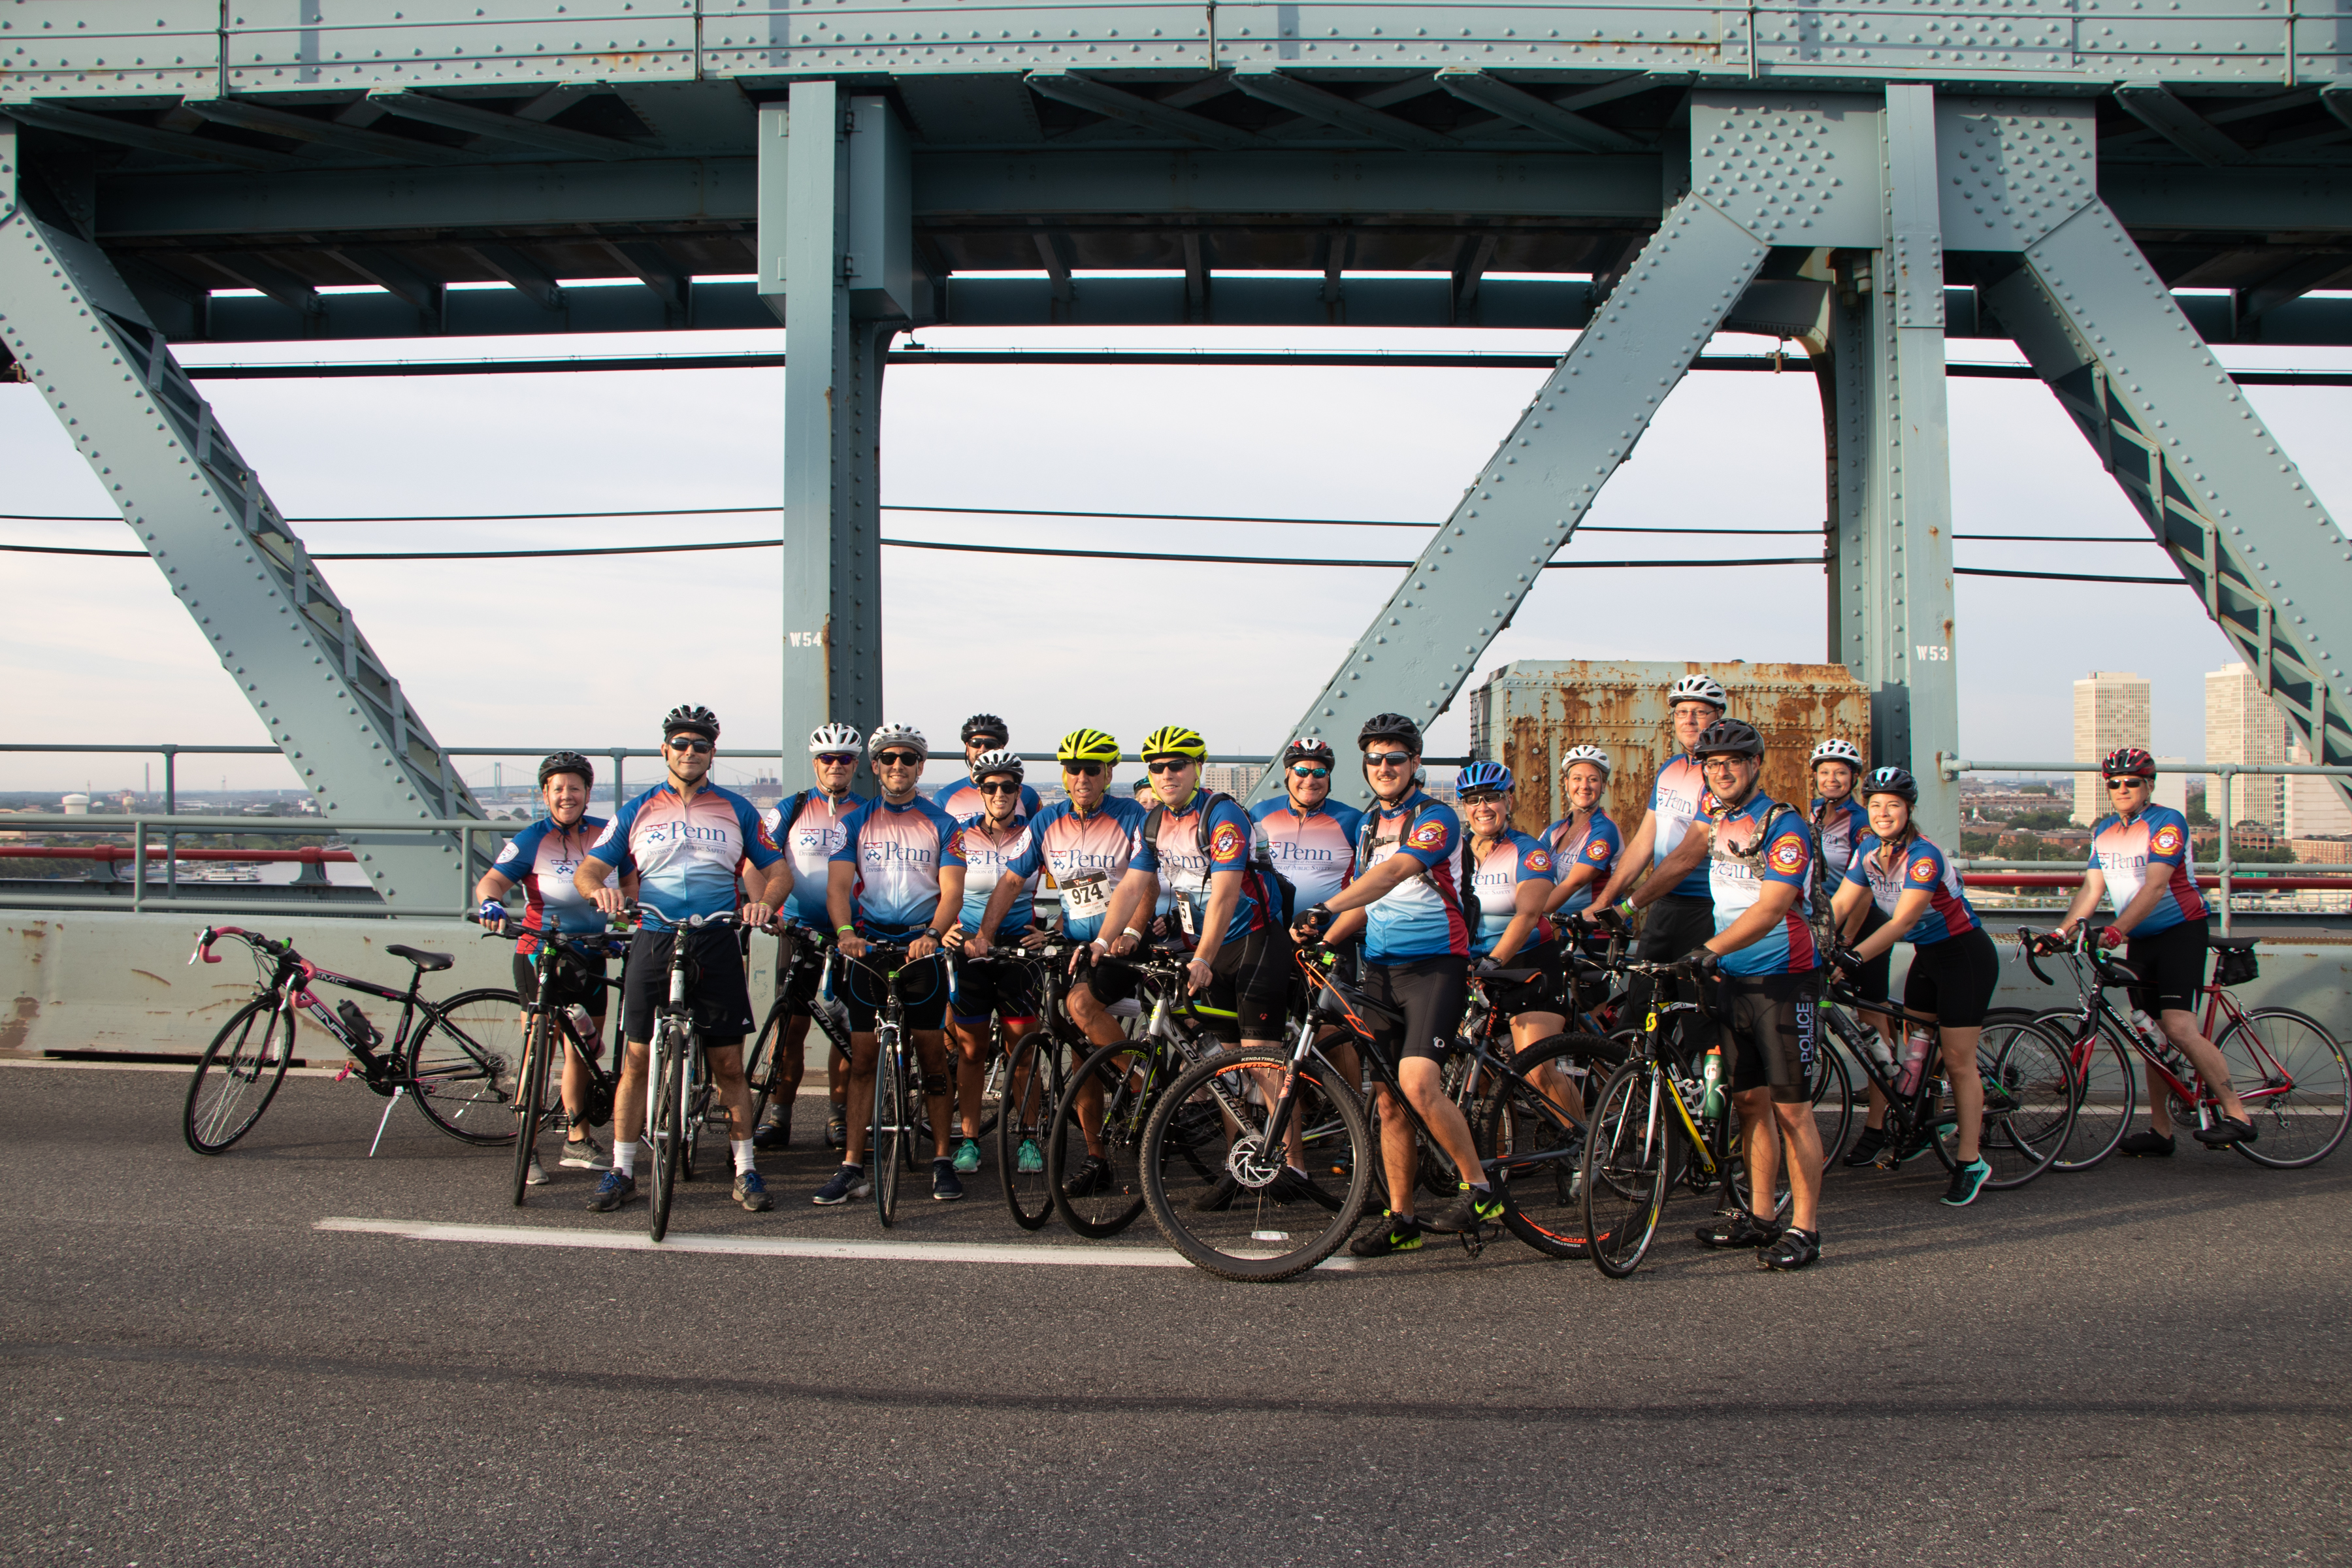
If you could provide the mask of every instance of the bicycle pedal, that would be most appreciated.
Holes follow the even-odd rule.
[[[1458,1233],[1458,1239],[1467,1257],[1475,1260],[1482,1255],[1486,1240],[1479,1233],[1481,1227],[1475,1225],[1469,1228]]]

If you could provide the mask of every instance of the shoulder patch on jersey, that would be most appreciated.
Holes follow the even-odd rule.
[[[1548,853],[1537,849],[1527,856],[1525,864],[1529,871],[1539,872],[1549,871],[1552,866]]]
[[[1210,849],[1213,859],[1223,860],[1234,858],[1242,853],[1244,841],[1241,830],[1229,821],[1218,825],[1212,833]]]
[[[1588,846],[1585,851],[1586,858],[1596,862],[1605,861],[1609,857],[1609,847],[1607,843],[1596,837]]]
[[[965,855],[966,827],[959,826],[950,836],[947,841],[947,852],[958,856]]]
[[[520,845],[515,841],[510,839],[501,849],[496,858],[496,864],[505,864],[520,858]]]
[[[2152,838],[2151,848],[2154,853],[2169,854],[2179,851],[2182,844],[2182,834],[2178,826],[2168,824],[2158,829]]]
[[[1769,862],[1773,869],[1783,874],[1792,874],[1803,868],[1807,858],[1804,842],[1798,835],[1785,835],[1774,842],[1769,851]]]
[[[1420,849],[1429,849],[1440,847],[1445,839],[1445,828],[1442,822],[1431,818],[1413,829],[1407,841],[1410,847]]]
[[[1935,863],[1931,858],[1922,857],[1913,860],[1909,868],[1909,877],[1912,881],[1924,885],[1934,882],[1936,875]]]

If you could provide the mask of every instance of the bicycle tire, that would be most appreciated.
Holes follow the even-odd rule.
[[[1662,1069],[1647,1059],[1636,1058],[1612,1075],[1591,1110],[1581,1184],[1584,1226],[1590,1258],[1601,1273],[1611,1279],[1627,1278],[1638,1268],[1655,1236],[1674,1164],[1673,1145],[1683,1135],[1664,1100],[1671,1091],[1660,1079]]]
[[[1374,1159],[1364,1118],[1352,1092],[1314,1058],[1297,1068],[1294,1108],[1302,1126],[1338,1128],[1317,1140],[1323,1147],[1308,1157],[1322,1167],[1342,1155],[1348,1184],[1338,1194],[1317,1185],[1315,1196],[1276,1203],[1263,1173],[1269,1106],[1252,1094],[1256,1072],[1286,1073],[1292,1058],[1286,1048],[1261,1047],[1211,1056],[1185,1069],[1159,1095],[1145,1128],[1142,1163],[1144,1198],[1156,1224],[1175,1251],[1205,1272],[1236,1282],[1270,1283],[1291,1279],[1320,1263],[1347,1240],[1363,1214]],[[1229,1203],[1196,1207],[1195,1200],[1215,1191],[1198,1178],[1200,1150],[1188,1142],[1213,1126],[1219,1145],[1218,1172],[1249,1174],[1257,1183],[1237,1182]],[[1210,1103],[1213,1117],[1182,1116],[1213,1085],[1223,1093]],[[1229,1108],[1239,1111],[1238,1131],[1224,1120]],[[1280,1172],[1283,1156],[1276,1150],[1271,1168]]]
[[[1851,1134],[1854,1103],[1854,1078],[1840,1045],[1824,1031],[1816,1032],[1816,1079],[1812,1098],[1815,1121],[1823,1153],[1822,1169],[1824,1175],[1835,1163]]]
[[[295,1017],[274,993],[254,997],[232,1015],[210,1042],[196,1065],[184,1103],[183,1135],[190,1150],[207,1156],[221,1154],[251,1131],[274,1099],[290,1064],[296,1031]],[[259,1037],[255,1037],[255,1022],[260,1021]]]
[[[786,998],[779,997],[772,1004],[745,1061],[746,1082],[752,1097],[752,1125],[756,1129],[764,1124],[765,1115],[783,1078],[781,1068],[783,1033],[787,1026]],[[785,1114],[788,1119],[791,1108],[786,1107]]]
[[[1979,1143],[1980,1155],[1993,1170],[1983,1185],[1990,1190],[2021,1187],[2048,1170],[2068,1145],[2079,1097],[2067,1041],[2061,1036],[2028,1020],[2010,1020],[1986,1026],[1979,1039],[1978,1060],[1986,1102]],[[1938,1130],[1934,1148],[1948,1168],[1957,1168],[1958,1131],[1955,1125],[1948,1133]]]
[[[2266,1094],[2246,1107],[2260,1133],[2255,1142],[2232,1145],[2238,1152],[2254,1163],[2275,1169],[2305,1168],[2323,1159],[2342,1142],[2352,1116],[2352,1076],[2343,1046],[2319,1022],[2292,1008],[2272,1007],[2248,1010],[2216,1040],[2234,1084],[2252,1080],[2260,1091],[2275,1087],[2273,1079],[2284,1075],[2295,1086],[2290,1093]],[[2245,1028],[2259,1022],[2266,1027],[2263,1033]],[[2289,1157],[2275,1152],[2284,1146],[2295,1150]],[[2305,1134],[2289,1143],[2288,1132]],[[2232,1058],[2233,1047],[2243,1060]]]
[[[665,1238],[676,1195],[683,1135],[685,1052],[691,1045],[676,1021],[664,1016],[656,1024],[654,1048],[659,1080],[653,1085],[650,1128],[648,1224],[650,1238],[657,1244]]]
[[[903,1148],[909,1142],[905,1074],[906,1064],[901,1056],[903,1036],[898,1033],[896,1025],[880,1025],[884,1034],[877,1047],[869,1155],[873,1191],[879,1223],[887,1228],[894,1224]]]
[[[547,1111],[546,1100],[550,1079],[549,1059],[556,1045],[553,1009],[546,1008],[536,1013],[529,1034],[515,1106],[517,1132],[512,1162],[511,1206],[524,1207],[529,1183],[529,1172],[534,1157],[537,1135]]]
[[[1582,1129],[1541,1089],[1544,1078],[1565,1065],[1588,1066],[1594,1060],[1622,1060],[1622,1048],[1596,1036],[1555,1036],[1519,1053],[1511,1064],[1517,1076],[1505,1078],[1485,1104],[1481,1122],[1474,1129],[1478,1154],[1505,1205],[1503,1224],[1515,1237],[1547,1257],[1568,1258],[1584,1256],[1585,1237],[1582,1197]]]
[[[1041,1026],[1014,1042],[1007,1057],[1006,1089],[1002,1113],[995,1132],[1000,1184],[1011,1216],[1023,1229],[1034,1232],[1055,1213],[1045,1160],[1049,1129],[1066,1079],[1063,1045],[1049,1026]],[[1024,1146],[1037,1166],[1034,1171],[1022,1171]]]
[[[2088,1040],[2079,1037],[2082,1020],[2078,1010],[2055,1009],[2030,1015],[2030,1020],[2057,1038],[2068,1050],[2070,1065],[2075,1074],[2076,1121],[2066,1146],[2051,1168],[2060,1171],[2081,1171],[2094,1168],[2111,1155],[2130,1129],[2137,1106],[2137,1075],[2132,1047],[2103,1021]],[[2017,1010],[2003,1009],[1987,1013],[1986,1027],[2012,1023]]]
[[[1045,1142],[1045,1188],[1054,1212],[1073,1233],[1089,1239],[1107,1239],[1126,1230],[1145,1209],[1140,1168],[1145,1131],[1160,1090],[1166,1085],[1167,1060],[1148,1042],[1122,1042],[1095,1049],[1070,1077],[1054,1107]],[[1077,1106],[1091,1086],[1101,1089],[1102,1142],[1111,1173],[1102,1187],[1083,1194],[1069,1191],[1070,1172],[1087,1154]],[[1189,1124],[1181,1130],[1189,1142],[1194,1131]]]
[[[515,1137],[517,1129],[511,1109],[523,1054],[520,1018],[525,1005],[518,994],[509,989],[482,988],[463,992],[441,1003],[423,1005],[424,1020],[409,1042],[402,1066],[403,1078],[422,1115],[434,1126],[459,1141],[482,1146],[503,1145]]]

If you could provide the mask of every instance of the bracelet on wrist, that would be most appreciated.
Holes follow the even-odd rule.
[[[836,935],[854,934],[855,927],[851,924],[842,924],[835,927]]]

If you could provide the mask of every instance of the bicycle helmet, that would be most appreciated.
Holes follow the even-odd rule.
[[[1474,793],[1495,792],[1508,792],[1514,788],[1514,777],[1507,766],[1493,762],[1473,762],[1457,774],[1454,783],[1457,799]]]
[[[1024,764],[1020,755],[1012,750],[1000,748],[984,752],[971,763],[971,775],[975,784],[989,776],[1008,774],[1017,782],[1024,778]]]
[[[664,739],[681,731],[698,733],[715,742],[720,732],[719,723],[715,714],[706,706],[682,704],[671,710],[663,721]]]
[[[1590,763],[1597,767],[1605,779],[1610,773],[1612,765],[1609,753],[1601,748],[1590,744],[1580,744],[1564,750],[1560,756],[1559,768],[1564,774],[1572,764],[1580,763]]]
[[[1876,769],[1870,773],[1856,793],[1865,799],[1877,795],[1893,795],[1902,798],[1908,805],[1916,806],[1918,795],[1916,781],[1909,772],[1900,767],[1889,765]]]
[[[2153,780],[2157,774],[2156,760],[2146,749],[2126,745],[2110,752],[2104,760],[2101,770],[2103,778],[2129,777]]]
[[[1003,719],[992,713],[981,712],[971,716],[965,721],[960,731],[960,742],[967,745],[982,738],[992,738],[996,748],[1003,748],[1009,740],[1009,729]]]
[[[1423,743],[1420,729],[1413,720],[1395,712],[1382,712],[1367,721],[1359,731],[1358,742],[1360,750],[1365,749],[1373,741],[1385,740],[1402,742],[1416,756],[1421,754]]]
[[[1178,756],[1196,762],[1205,759],[1207,752],[1204,740],[1196,731],[1181,725],[1166,725],[1149,732],[1139,749],[1139,756],[1146,761],[1158,757]]]
[[[1821,742],[1811,752],[1808,766],[1817,766],[1822,763],[1833,761],[1844,763],[1858,772],[1862,770],[1864,761],[1858,748],[1852,742],[1840,738],[1832,738]]]
[[[1705,730],[1692,749],[1692,756],[1700,759],[1720,754],[1735,754],[1761,759],[1765,750],[1763,736],[1753,726],[1743,721],[1732,719],[1719,719]]]
[[[1062,763],[1088,762],[1115,765],[1120,759],[1120,749],[1115,739],[1100,729],[1078,728],[1066,734],[1057,744],[1056,760]]]
[[[868,753],[877,755],[887,749],[895,748],[914,750],[921,758],[928,759],[928,743],[922,732],[910,725],[899,724],[885,724],[872,732],[867,741]]]
[[[594,781],[593,764],[583,754],[571,751],[559,751],[549,755],[539,764],[537,775],[539,786],[542,788],[551,777],[560,773],[575,773],[585,787],[593,787]]]
[[[1719,713],[1727,710],[1727,696],[1722,685],[1712,678],[1703,675],[1688,675],[1674,682],[1667,694],[1670,710],[1675,704],[1686,700],[1696,700],[1714,706]]]
[[[854,728],[845,723],[834,722],[821,726],[810,733],[808,749],[811,755],[848,752],[854,755],[862,753],[864,749],[862,739]]]
[[[1319,737],[1300,737],[1293,740],[1285,749],[1281,761],[1285,769],[1299,762],[1318,763],[1328,767],[1335,765],[1336,759],[1333,748]]]

